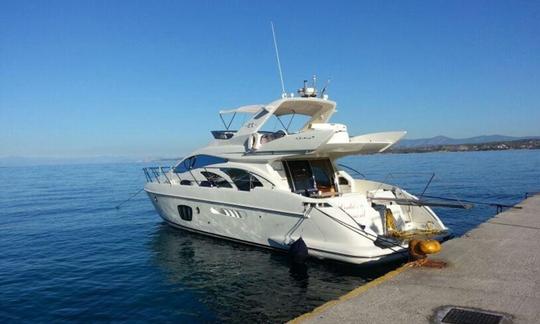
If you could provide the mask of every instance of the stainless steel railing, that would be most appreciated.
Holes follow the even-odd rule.
[[[171,169],[171,167],[164,167],[158,166],[160,167],[147,167],[143,168],[143,171],[145,175],[147,182],[154,182],[161,183],[172,184],[167,174]]]

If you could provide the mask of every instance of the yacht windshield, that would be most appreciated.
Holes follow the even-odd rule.
[[[222,158],[214,156],[206,155],[196,155],[185,159],[177,165],[174,169],[174,173],[182,173],[190,170],[204,167],[209,165],[222,163],[226,163],[227,159]]]
[[[289,114],[285,114],[280,116],[274,115],[261,127],[260,131],[263,133],[273,133],[279,131],[283,131],[287,133],[296,133],[303,129],[311,118],[310,116],[302,115],[292,112]]]

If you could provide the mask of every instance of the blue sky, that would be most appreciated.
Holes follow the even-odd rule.
[[[286,85],[289,93],[301,86],[302,80],[317,74],[320,80],[331,78],[329,96],[339,104],[334,121],[348,124],[350,134],[407,129],[409,138],[430,137],[440,134],[455,137],[495,134],[523,136],[540,134],[540,1],[320,1],[191,1],[1,1],[0,5],[0,156],[55,156],[64,157],[105,155],[164,156],[182,155],[211,140],[209,130],[222,128],[217,110],[248,104],[267,103],[279,97],[280,88],[269,21],[275,22]]]

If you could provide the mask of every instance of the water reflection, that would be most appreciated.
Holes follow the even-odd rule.
[[[333,299],[366,282],[398,266],[394,264],[383,267],[360,267],[337,263],[320,262],[315,260],[310,260],[304,265],[290,266],[287,255],[191,233],[172,228],[165,224],[160,224],[157,228],[152,240],[153,259],[165,273],[169,283],[179,286],[193,294],[198,301],[214,312],[216,317],[224,321],[233,321],[282,322],[310,310],[326,301]]]

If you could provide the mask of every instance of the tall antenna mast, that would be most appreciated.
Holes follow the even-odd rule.
[[[282,90],[282,98],[285,98],[286,96],[282,71],[281,65],[280,61],[278,48],[275,34],[274,25],[272,21],[271,22],[271,26],[273,38],[278,67],[280,78]]]

